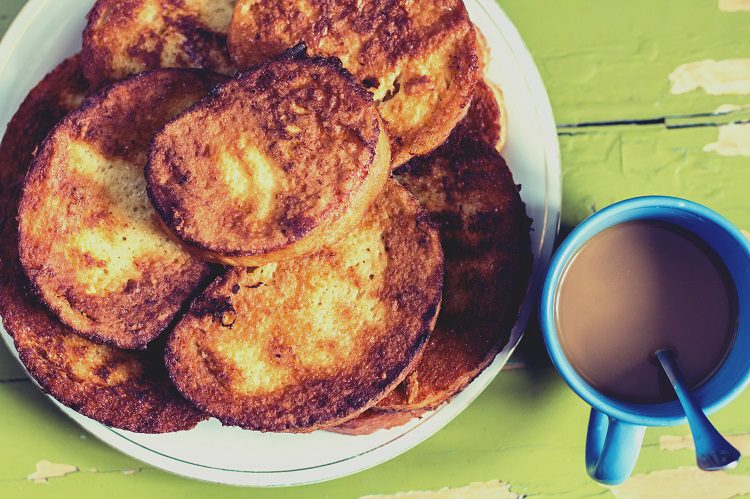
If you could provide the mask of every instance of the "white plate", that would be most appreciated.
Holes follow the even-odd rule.
[[[522,184],[521,194],[533,223],[532,242],[535,265],[531,286],[509,343],[490,366],[460,394],[442,408],[399,428],[379,431],[369,436],[346,436],[320,431],[305,435],[265,434],[222,426],[214,419],[201,423],[191,431],[160,435],[145,435],[109,428],[56,403],[69,416],[84,428],[111,446],[139,460],[167,471],[193,478],[227,484],[257,486],[277,486],[312,483],[337,478],[363,470],[395,457],[412,448],[445,426],[476,398],[500,371],[520,339],[535,303],[542,274],[548,262],[559,223],[561,192],[559,149],[551,107],[540,76],[528,51],[514,26],[493,0],[465,0],[471,17],[485,35],[492,53],[488,74],[491,80],[500,84],[504,92],[508,112],[509,134],[504,154],[518,183]],[[85,16],[94,0],[30,0],[15,20],[0,44],[0,123],[4,128],[30,89],[65,57],[79,51]],[[11,338],[2,330],[3,338],[15,354]]]

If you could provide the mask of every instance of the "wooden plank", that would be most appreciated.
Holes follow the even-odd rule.
[[[564,0],[499,0],[528,45],[539,67],[552,101],[557,122],[563,124],[653,119],[667,116],[709,113],[722,103],[750,103],[748,96],[708,96],[701,90],[681,95],[670,95],[668,75],[681,64],[706,59],[750,58],[750,11],[721,12],[717,0]]]
[[[306,497],[350,498],[369,494],[416,490],[435,490],[445,486],[460,487],[478,481],[498,480],[510,483],[512,491],[519,494],[577,497],[596,494],[610,495],[607,489],[589,480],[583,466],[583,448],[588,407],[569,390],[551,368],[505,372],[460,416],[439,433],[415,449],[394,460],[362,473],[335,481],[303,488],[252,490],[252,497],[279,498],[297,494]],[[0,469],[0,496],[51,497],[98,497],[104,489],[113,497],[149,496],[158,493],[160,497],[247,497],[250,490],[217,486],[185,479],[156,470],[118,453],[89,436],[84,438],[81,430],[52,406],[30,383],[0,384],[0,437],[7,449],[13,449],[13,459],[2,459]],[[694,455],[682,438],[690,433],[682,426],[677,428],[649,429],[635,475],[693,465]],[[750,409],[750,392],[746,392],[731,407],[712,418],[721,430],[744,441],[748,439],[746,415]],[[26,479],[40,460],[76,466],[79,471],[60,478],[50,478],[48,483],[36,483]],[[743,462],[732,474],[750,476],[750,463]],[[672,436],[664,450],[660,444],[660,437]],[[697,485],[702,482],[700,476],[683,478]]]
[[[596,210],[628,197],[656,194],[685,197],[716,210],[744,229],[750,229],[750,199],[747,194],[750,183],[750,156],[724,156],[702,150],[705,146],[717,140],[720,128],[713,126],[671,128],[661,125],[588,128],[564,131],[560,138],[563,164],[563,224],[569,227],[573,226]]]

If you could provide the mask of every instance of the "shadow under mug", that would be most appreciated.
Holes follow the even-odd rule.
[[[670,426],[683,424],[687,422],[681,406],[677,400],[658,404],[640,404],[621,401],[601,393],[587,383],[571,365],[564,352],[557,333],[555,312],[557,291],[566,265],[584,244],[601,231],[618,224],[631,221],[660,221],[683,228],[707,243],[723,261],[735,285],[738,299],[737,326],[734,342],[724,362],[711,378],[692,391],[704,412],[711,413],[719,409],[736,397],[750,381],[750,268],[750,241],[732,224],[714,211],[693,202],[677,198],[661,196],[649,196],[630,199],[612,205],[587,218],[568,236],[555,253],[548,270],[542,292],[540,307],[540,321],[547,349],[555,367],[571,388],[592,407],[587,436],[585,461],[588,474],[599,482],[610,485],[621,483],[630,475],[636,462],[647,426]],[[602,334],[606,334],[608,325],[602,324]]]

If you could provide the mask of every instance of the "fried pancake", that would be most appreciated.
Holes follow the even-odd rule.
[[[409,171],[396,177],[420,202],[440,228],[441,241],[445,252],[445,277],[442,309],[424,354],[407,381],[378,403],[378,409],[409,410],[435,408],[460,391],[490,364],[509,337],[530,278],[532,259],[529,234],[530,222],[509,169],[503,159],[492,146],[469,139],[463,139],[454,145],[441,149],[430,157],[412,160]]]
[[[64,404],[91,418],[110,426],[143,433],[158,433],[190,429],[205,417],[178,394],[160,364],[160,357],[149,352],[123,352],[82,338],[58,321],[28,289],[28,282],[19,262],[16,215],[24,177],[37,145],[60,118],[78,105],[88,91],[87,84],[81,70],[79,57],[75,56],[62,63],[33,89],[9,124],[0,147],[0,265],[0,313],[5,328],[13,338],[21,360],[29,372],[45,391]]]
[[[313,255],[255,268],[234,268],[211,285],[195,302],[170,335],[165,362],[176,386],[189,400],[224,423],[262,431],[305,432],[337,424],[365,410],[398,384],[419,358],[432,328],[440,304],[442,275],[442,254],[438,234],[413,196],[391,179],[358,226],[340,242]]]
[[[393,168],[401,165],[413,156],[427,154],[445,141],[453,128],[465,114],[481,70],[479,47],[472,24],[462,0],[238,0],[229,30],[229,51],[239,68],[245,67],[279,53],[303,40],[313,55],[338,57],[363,85],[371,91],[386,124],[391,143]]]
[[[457,141],[466,136],[495,146],[498,151],[502,151],[505,144],[507,133],[507,113],[505,108],[503,92],[499,86],[489,81],[486,76],[478,81],[473,95],[471,104],[466,115],[456,127],[451,134],[449,141]],[[491,61],[491,52],[487,40],[478,27],[474,26],[479,48],[480,58],[480,65],[485,74]]]
[[[507,119],[501,90],[494,84],[484,79],[477,84],[471,104],[466,115],[452,132],[447,144],[456,144],[465,138],[469,138],[492,145],[500,152],[504,146],[507,133]],[[450,145],[445,145],[441,147],[455,147]]]
[[[326,429],[330,432],[354,436],[359,435],[367,435],[382,429],[389,429],[404,425],[413,419],[422,415],[427,411],[422,410],[408,411],[384,411],[369,409],[358,416],[342,423],[337,426]]]
[[[370,96],[335,59],[308,58],[302,45],[276,59],[259,64],[216,90],[210,98],[193,107],[170,123],[154,137],[146,172],[149,196],[164,222],[189,249],[207,259],[232,265],[260,265],[311,253],[340,239],[357,223],[381,190],[389,171],[389,145],[381,120]]]
[[[219,80],[218,75],[200,70],[161,69],[122,81],[87,98],[78,109],[65,117],[44,140],[27,176],[19,211],[20,259],[38,295],[61,320],[81,335],[122,348],[142,348],[172,322],[176,314],[201,282],[209,277],[210,267],[182,250],[161,228],[148,200],[143,172],[150,138],[167,120],[200,98]]]
[[[480,59],[480,67],[483,73],[486,73],[488,67],[491,61],[491,52],[486,38],[479,28],[475,24],[474,28],[477,38],[478,45],[479,49]]]
[[[83,33],[82,58],[85,76],[96,86],[148,70],[170,67],[203,68],[226,74],[233,74],[234,70],[227,51],[226,42],[227,32],[234,6],[234,0],[98,0],[88,15],[88,23]]]

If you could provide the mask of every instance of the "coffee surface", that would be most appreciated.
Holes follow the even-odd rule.
[[[563,349],[574,368],[597,390],[614,398],[631,402],[654,403],[675,399],[674,393],[653,354],[662,347],[675,351],[677,363],[690,387],[695,387],[705,381],[721,364],[732,344],[736,322],[736,292],[726,269],[717,256],[704,243],[680,228],[659,222],[638,221],[620,224],[605,230],[588,241],[569,262],[564,272],[556,299],[557,328]]]

